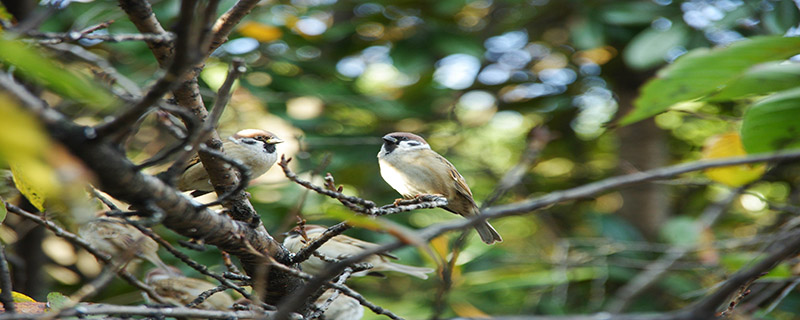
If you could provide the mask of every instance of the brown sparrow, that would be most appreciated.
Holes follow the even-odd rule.
[[[146,259],[158,267],[165,270],[169,270],[168,266],[161,260],[157,254],[159,246],[157,242],[149,237],[143,234],[136,228],[121,220],[108,218],[98,218],[88,222],[79,228],[78,235],[88,242],[95,248],[114,257],[124,257]]]
[[[345,235],[338,235],[325,242],[316,252],[327,258],[336,260],[345,259],[355,255],[365,250],[379,246],[376,244],[353,238]],[[427,273],[432,273],[434,269],[410,266],[390,262],[388,259],[397,259],[398,258],[387,253],[383,253],[379,255],[372,255],[361,261],[373,265],[371,269],[353,273],[352,276],[363,276],[368,274],[379,273],[381,271],[394,271],[403,273],[423,279],[428,279]],[[308,244],[322,235],[326,228],[318,225],[305,225],[304,229],[307,239],[303,237],[299,226],[288,233],[288,236],[284,239],[283,244],[289,251],[296,253]],[[318,257],[312,256],[301,264],[301,267],[304,272],[314,275],[318,274],[329,264]]]
[[[186,305],[196,299],[200,294],[217,286],[207,281],[183,276],[179,270],[173,267],[170,273],[160,269],[154,269],[148,272],[146,276],[145,282],[154,288],[156,293],[171,303],[180,306]],[[203,303],[196,306],[201,309],[212,310],[228,310],[234,303],[233,299],[226,292],[218,292],[208,297]]]
[[[353,298],[340,293],[331,303],[323,313],[325,320],[358,320],[362,318],[364,313],[364,309],[357,300]],[[329,298],[334,294],[335,290],[333,289],[327,289],[315,302],[316,307],[321,307],[326,301]]]
[[[276,144],[284,142],[271,132],[257,129],[246,129],[238,132],[234,135],[223,141],[223,150],[225,154],[232,158],[238,159],[250,168],[251,172],[251,178],[257,178],[266,172],[277,160]],[[202,165],[198,156],[194,156],[190,161],[186,168],[179,178],[177,188],[182,191],[197,190],[197,195],[214,191],[213,187],[209,180],[208,173]]]
[[[465,217],[479,215],[480,211],[474,200],[470,189],[461,175],[449,161],[431,149],[428,143],[418,135],[404,132],[394,132],[386,135],[382,138],[384,142],[378,155],[381,177],[394,189],[407,199],[426,194],[440,195],[448,199],[448,205],[444,209]],[[474,226],[482,240],[488,244],[502,241],[501,237],[493,227],[486,221]]]

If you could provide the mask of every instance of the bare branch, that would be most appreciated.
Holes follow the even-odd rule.
[[[411,199],[397,201],[393,204],[377,207],[373,201],[343,194],[341,185],[338,187],[334,186],[333,178],[329,173],[326,177],[326,188],[314,185],[311,182],[300,179],[288,166],[292,158],[287,159],[283,155],[278,164],[281,166],[287,178],[296,183],[306,188],[338,200],[349,209],[355,212],[371,216],[379,216],[427,208],[443,207],[447,205],[447,200],[442,197],[431,195],[424,195]]]
[[[300,263],[306,260],[318,249],[326,242],[338,235],[351,228],[351,226],[344,222],[342,222],[330,227],[318,238],[314,240],[295,254],[294,255],[291,261],[291,265],[292,264]]]
[[[30,32],[26,35],[36,38],[35,42],[42,44],[56,44],[66,42],[73,42],[81,40],[98,40],[110,42],[141,41],[147,42],[168,44],[174,41],[175,37],[172,33],[156,34],[89,34],[78,32],[56,33],[58,32]]]
[[[233,30],[236,25],[258,4],[259,0],[240,0],[230,9],[221,16],[217,20],[212,29],[213,34],[208,51],[208,55],[221,45],[227,41],[227,37]]]
[[[262,318],[265,316],[269,316],[274,312],[234,311],[206,310],[181,307],[170,307],[164,308],[144,306],[127,306],[96,304],[82,304],[70,309],[62,310],[54,316],[58,318],[98,315],[110,315],[143,316],[162,318],[168,317],[181,318],[222,319],[251,319]],[[41,314],[30,313],[26,314],[4,314],[0,315],[0,320],[31,319],[40,319],[44,316]],[[300,319],[299,315],[294,314],[289,319]]]
[[[5,253],[5,246],[0,245],[0,291],[0,301],[3,305],[4,311],[13,315],[16,311],[12,295],[12,287],[11,278]]]

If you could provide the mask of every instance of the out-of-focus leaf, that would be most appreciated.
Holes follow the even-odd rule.
[[[481,289],[490,290],[501,288],[510,288],[535,286],[556,285],[574,281],[583,281],[593,279],[603,274],[599,269],[592,267],[579,267],[569,269],[565,272],[561,270],[538,270],[534,271],[526,270],[516,270],[513,268],[508,268],[503,272],[497,272],[493,270],[464,273],[464,278],[468,285],[481,286]]]
[[[456,302],[452,302],[450,305],[454,312],[460,317],[473,319],[478,318],[484,318],[488,319],[491,318],[490,316],[473,305],[468,302],[464,301],[460,301]]]
[[[648,69],[666,63],[665,59],[671,49],[685,45],[689,37],[689,30],[683,24],[674,24],[671,28],[664,30],[659,30],[652,28],[648,28],[636,35],[627,46],[623,53],[623,57],[626,63],[631,67],[635,69]]]
[[[754,66],[748,70],[739,77],[729,83],[719,91],[710,95],[703,100],[714,101],[723,101],[744,98],[752,96],[775,92],[795,87],[800,83],[800,63],[770,62]]]
[[[101,109],[109,107],[115,100],[107,90],[82,76],[54,62],[26,44],[20,41],[0,39],[0,61],[15,67],[27,78],[44,86],[53,91],[92,107]]]
[[[17,303],[26,302],[36,302],[34,299],[24,294],[14,291],[12,291],[12,296],[13,302]]]
[[[572,41],[578,49],[585,50],[601,47],[605,44],[605,35],[603,31],[604,26],[600,23],[592,19],[587,18],[574,24],[570,29]]]
[[[206,67],[202,70],[200,74],[200,78],[208,85],[211,90],[217,91],[221,87],[225,80],[228,74],[229,67],[227,64],[217,61],[213,61],[209,60],[206,65]],[[231,88],[231,93],[238,87],[239,81],[237,78],[234,82]]]
[[[765,11],[761,20],[764,27],[772,34],[784,34],[792,27],[796,26],[800,17],[796,5],[794,1],[778,1],[772,4],[776,7],[772,10]]]
[[[664,111],[674,104],[680,102],[700,98],[714,91],[718,90],[754,65],[770,61],[779,61],[800,53],[800,38],[771,36],[772,37],[757,37],[733,43],[729,47],[711,50],[705,49],[697,49],[679,58],[676,62],[660,71],[657,78],[650,81],[642,88],[640,97],[634,101],[635,109],[621,120],[621,124],[625,125],[645,119]]]
[[[752,265],[756,263],[764,257],[764,255],[759,255],[744,253],[729,253],[723,255],[721,261],[722,266],[731,273],[736,272],[749,265]],[[760,279],[783,279],[793,276],[790,267],[786,264],[780,264]]]
[[[0,205],[0,223],[1,225],[4,221],[7,215],[7,210],[5,206],[5,205]],[[0,204],[2,204],[3,199],[1,197],[0,200]]]
[[[700,227],[694,219],[683,217],[678,217],[668,221],[664,228],[662,230],[662,237],[669,243],[677,245],[693,245],[698,243],[700,239],[700,234],[701,230]]]
[[[238,29],[238,32],[244,36],[256,39],[260,42],[264,43],[273,41],[281,38],[283,34],[281,29],[277,27],[264,24],[252,21],[242,23]]]
[[[31,116],[20,109],[16,100],[5,94],[0,93],[0,105],[4,105],[0,110],[0,159],[8,162],[12,172],[14,182],[18,190],[39,210],[44,210],[44,202],[47,196],[58,190],[58,184],[53,168],[43,162],[45,155],[51,148],[50,141],[37,121]]]
[[[614,25],[644,25],[649,24],[658,17],[666,15],[665,8],[649,1],[641,2],[630,2],[614,3],[603,7],[601,11],[601,17],[606,23]]]
[[[47,302],[49,310],[59,310],[72,305],[70,298],[58,292],[51,292],[47,294]]]
[[[741,130],[742,142],[745,150],[749,153],[759,153],[800,147],[800,99],[800,88],[777,93],[759,101],[750,107],[744,115]]]
[[[730,166],[709,169],[705,170],[705,174],[712,180],[729,186],[736,187],[744,185],[760,178],[766,170],[766,164],[746,164],[742,165]],[[703,151],[703,159],[711,159],[742,156],[747,154],[744,149],[739,134],[734,132],[724,134],[715,136],[708,139]]]

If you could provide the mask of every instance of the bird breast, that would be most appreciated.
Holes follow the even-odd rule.
[[[441,174],[437,174],[433,167],[434,163],[426,160],[431,158],[424,154],[425,150],[419,150],[417,151],[401,153],[395,152],[379,159],[380,172],[382,177],[392,188],[405,197],[412,197],[421,194],[445,194],[446,189],[441,178]]]

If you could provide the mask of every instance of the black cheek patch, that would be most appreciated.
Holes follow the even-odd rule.
[[[395,150],[397,148],[397,144],[394,144],[384,143],[383,146],[386,151],[386,154],[388,154]]]

